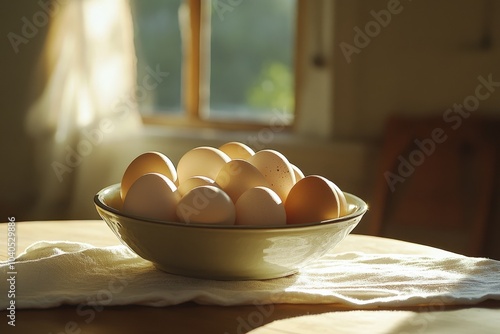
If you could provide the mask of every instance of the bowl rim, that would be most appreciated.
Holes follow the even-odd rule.
[[[107,193],[120,187],[120,183],[116,183],[103,188],[94,195],[94,204],[101,210],[111,213],[120,217],[137,220],[143,223],[167,225],[171,226],[189,228],[198,228],[220,230],[276,230],[295,229],[305,227],[314,227],[335,224],[348,221],[363,215],[368,211],[368,204],[360,198],[348,192],[343,193],[361,204],[353,212],[341,217],[323,221],[310,223],[298,224],[272,225],[230,225],[216,224],[188,223],[166,221],[148,218],[142,216],[138,216],[126,214],[104,203],[101,199]]]

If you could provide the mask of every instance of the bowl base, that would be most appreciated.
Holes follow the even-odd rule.
[[[244,275],[233,273],[222,274],[219,272],[215,273],[194,271],[190,271],[168,267],[162,265],[154,262],[154,266],[159,270],[168,274],[193,278],[223,281],[237,281],[260,280],[264,280],[275,279],[293,275],[299,271],[297,270],[293,270],[285,272],[258,274],[250,274]]]

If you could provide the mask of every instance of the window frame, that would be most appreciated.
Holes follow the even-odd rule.
[[[207,67],[210,63],[210,37],[205,35],[210,34],[210,27],[206,28],[207,20],[210,25],[210,2],[201,0],[184,0],[183,4],[188,14],[188,27],[183,27],[188,30],[189,37],[184,46],[183,69],[182,73],[183,79],[181,100],[183,105],[181,113],[177,115],[141,114],[143,123],[147,125],[153,125],[198,128],[207,128],[242,131],[247,130],[251,131],[269,127],[269,123],[250,120],[220,120],[203,118],[204,108],[209,108],[209,82],[206,77],[208,71]],[[299,105],[300,76],[299,66],[301,53],[300,48],[303,43],[304,34],[300,33],[304,26],[304,18],[305,0],[297,0],[294,23],[295,33],[293,53],[294,85],[293,91],[294,97],[294,108],[292,121],[284,126],[285,131],[294,130],[299,114],[297,106]]]

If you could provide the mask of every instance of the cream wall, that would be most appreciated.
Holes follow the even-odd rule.
[[[391,113],[418,114],[441,114],[448,108],[474,92],[478,76],[491,74],[500,81],[499,41],[500,37],[500,4],[494,3],[492,13],[492,48],[485,50],[478,48],[483,21],[485,1],[468,0],[414,1],[401,1],[401,13],[392,15],[391,22],[347,63],[340,49],[340,42],[354,44],[354,26],[362,28],[373,19],[370,10],[379,11],[388,7],[388,1],[321,0],[326,5],[321,26],[325,31],[320,48],[327,57],[326,69],[312,69],[305,62],[301,95],[299,137],[278,132],[271,141],[263,142],[264,146],[280,150],[308,174],[320,174],[329,177],[345,190],[359,195],[370,202],[372,185],[376,173],[377,155],[385,117]],[[0,79],[2,91],[1,114],[2,139],[0,145],[3,160],[1,166],[0,217],[16,216],[20,219],[97,218],[91,199],[96,191],[111,183],[119,182],[121,174],[133,157],[146,150],[159,150],[170,156],[175,163],[187,149],[201,145],[217,145],[229,140],[245,141],[256,133],[219,133],[210,131],[146,128],[134,138],[105,138],[75,171],[76,179],[71,202],[57,206],[58,216],[42,208],[34,209],[34,201],[39,195],[35,186],[36,175],[34,165],[33,143],[25,134],[23,120],[30,102],[30,74],[34,68],[45,33],[40,28],[40,33],[15,55],[6,37],[2,39],[0,68],[4,78]],[[0,32],[5,37],[9,31],[19,31],[22,16],[30,17],[39,8],[34,0],[0,4]],[[481,103],[481,110],[496,114],[500,108],[500,91]],[[314,1],[308,1],[308,16],[313,23],[307,26],[306,37],[310,44],[319,26],[314,23]],[[307,62],[312,52],[304,51],[303,61]],[[356,231],[363,232],[365,228],[362,223]]]
[[[339,72],[335,77],[336,97],[334,131],[338,136],[357,137],[377,137],[382,133],[384,120],[387,115],[394,113],[417,115],[433,113],[440,115],[455,103],[460,103],[469,95],[473,94],[478,82],[477,77],[491,74],[500,82],[500,2],[487,0],[395,1],[337,1],[336,30],[336,67]],[[390,3],[399,3],[398,14],[392,14],[390,22],[386,27],[382,27],[379,34],[371,38],[369,44],[358,53],[352,55],[350,65],[341,53],[340,43],[344,42],[354,45],[355,34],[353,27],[359,27],[364,31],[366,24],[375,20],[370,11],[379,12],[388,8]],[[481,102],[480,111],[498,114],[500,103],[500,92]],[[491,48],[482,49],[480,45],[485,25],[484,17],[490,15]],[[352,15],[341,15],[342,11]],[[486,3],[493,3],[490,9]]]
[[[24,122],[26,111],[32,100],[34,90],[32,78],[38,59],[38,55],[43,44],[46,32],[46,28],[40,28],[28,42],[19,46],[19,52],[15,53],[7,37],[10,32],[21,34],[22,22],[23,17],[31,18],[40,8],[35,1],[1,1],[0,6],[0,90],[1,94],[0,103],[0,154],[1,158],[0,169],[0,221],[7,221],[7,217],[14,216],[18,219],[27,219],[31,208],[33,207],[37,192],[34,186],[36,176],[35,171],[34,145],[25,133]]]

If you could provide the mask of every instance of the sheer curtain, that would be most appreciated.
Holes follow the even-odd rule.
[[[39,194],[39,201],[33,217],[65,218],[68,205],[72,200],[75,190],[75,184],[81,164],[103,156],[94,153],[98,150],[102,150],[111,139],[119,137],[129,136],[139,129],[141,123],[134,100],[136,83],[136,62],[133,38],[133,27],[129,1],[124,0],[81,0],[62,2],[54,1],[54,11],[43,56],[43,91],[29,110],[26,123],[28,132],[34,139],[37,154],[36,165]]]

